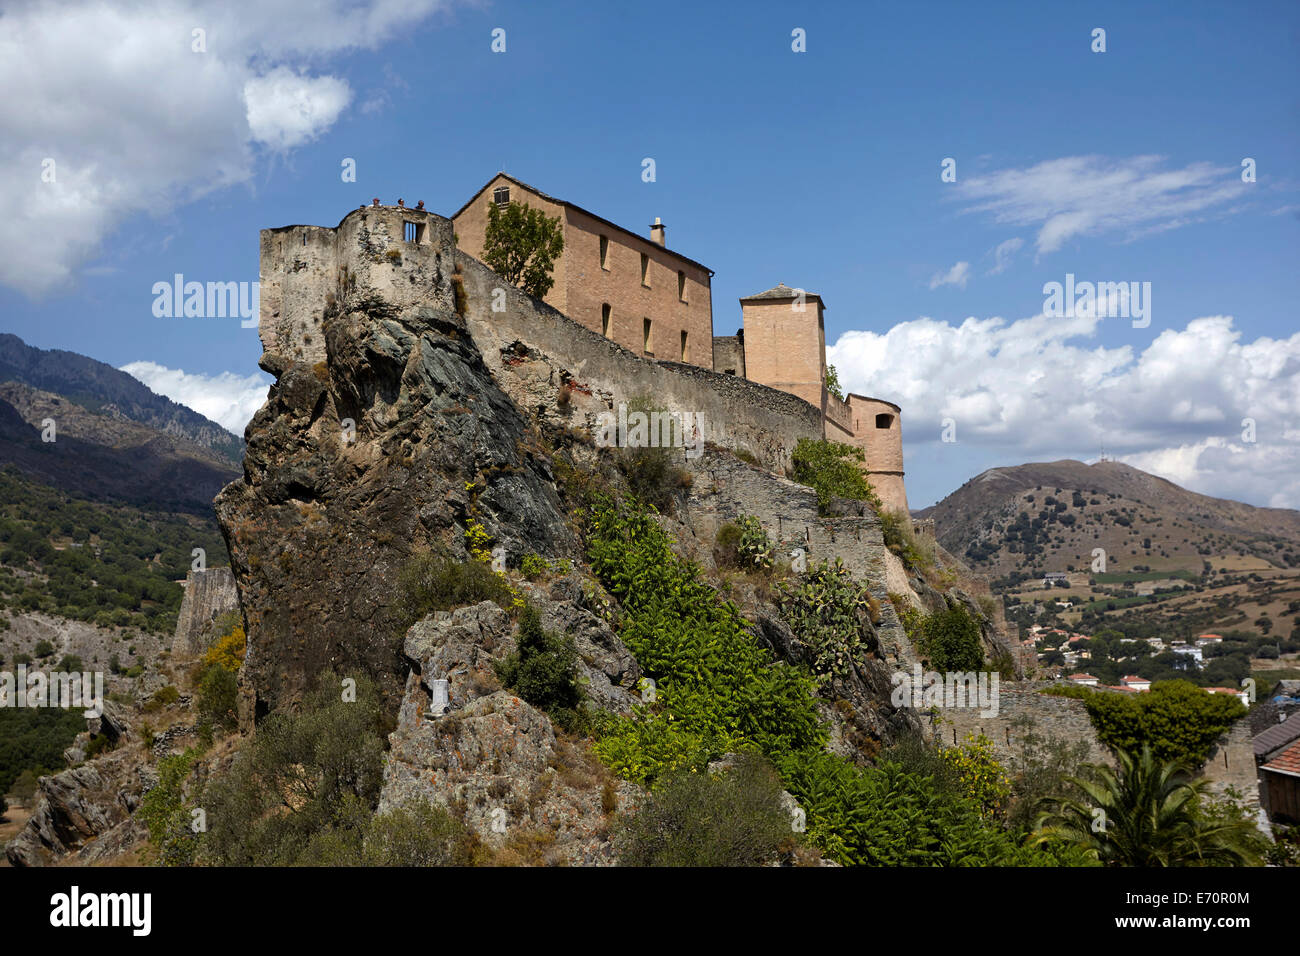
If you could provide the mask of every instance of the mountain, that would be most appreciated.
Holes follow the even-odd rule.
[[[1066,460],[990,469],[915,516],[933,519],[940,544],[992,579],[993,590],[1005,599],[1008,617],[1022,624],[1056,625],[1091,633],[1105,627],[1134,636],[1193,637],[1207,631],[1230,633],[1255,648],[1280,641],[1275,650],[1286,655],[1286,643],[1300,636],[1300,511],[1258,507],[1195,493],[1128,465],[1108,460],[1091,464]],[[1049,572],[1066,576],[1051,582],[1050,597],[1043,589]],[[1264,649],[1261,659],[1279,655]]]
[[[243,440],[195,411],[157,394],[132,376],[105,363],[65,350],[45,350],[28,346],[16,334],[0,334],[0,383],[13,382],[60,395],[89,411],[113,418],[135,422],[212,450],[237,467],[243,458]]]
[[[12,465],[37,482],[78,497],[116,501],[149,510],[212,516],[212,500],[223,486],[238,476],[244,443],[216,423],[153,392],[132,377],[101,362],[71,352],[30,348],[14,335],[0,335],[0,465]],[[46,421],[54,421],[53,435],[46,433]]]
[[[1105,548],[1108,572],[1132,570],[1134,565],[1200,571],[1206,559],[1252,557],[1275,567],[1300,567],[1300,511],[1259,507],[1198,494],[1118,461],[1102,461],[1091,465],[1071,460],[990,469],[970,480],[935,505],[915,513],[918,517],[935,519],[937,539],[951,552],[964,557],[976,568],[993,575],[1011,572],[1085,570],[1091,566],[1093,548]]]

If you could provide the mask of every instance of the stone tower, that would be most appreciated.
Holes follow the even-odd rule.
[[[823,305],[820,296],[779,283],[776,287],[740,300],[742,310],[745,376],[752,381],[796,395],[824,413],[826,368]]]
[[[853,443],[863,448],[869,479],[886,509],[908,513],[904,481],[903,454],[901,435],[901,408],[894,403],[857,394],[849,394],[848,399],[852,421]]]

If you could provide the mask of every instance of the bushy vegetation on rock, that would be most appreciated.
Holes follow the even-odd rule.
[[[859,447],[823,439],[800,438],[793,453],[793,479],[812,488],[817,494],[819,508],[824,511],[834,497],[866,501],[878,512],[882,509],[881,503],[862,470],[862,464],[865,460],[865,452]]]

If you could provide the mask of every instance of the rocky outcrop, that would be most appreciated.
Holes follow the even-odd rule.
[[[634,803],[640,791],[635,786],[613,779],[585,749],[586,744],[559,737],[546,714],[500,687],[493,666],[516,647],[510,616],[490,602],[428,617],[408,630],[403,651],[412,665],[386,762],[380,811],[415,800],[429,800],[456,809],[484,843],[499,850],[520,842],[537,850],[540,862],[594,865],[613,863],[609,815]],[[641,674],[631,655],[604,622],[574,600],[552,600],[545,588],[535,587],[528,596],[541,613],[544,627],[562,629],[574,637],[585,674],[584,688],[591,702],[610,711],[627,713],[633,701],[629,691]],[[450,706],[445,716],[429,718],[430,680],[448,679]],[[581,577],[574,575],[556,584],[551,593],[581,593]]]
[[[142,838],[143,826],[131,817],[147,787],[148,770],[143,754],[127,724],[123,710],[109,701],[102,716],[88,722],[88,731],[80,736],[66,755],[71,762],[85,759],[85,746],[92,734],[106,737],[113,749],[92,761],[40,778],[32,814],[22,831],[6,846],[6,857],[12,866],[42,866],[64,861],[88,864],[116,857]]]
[[[396,309],[364,288],[350,288],[321,321],[326,360],[311,366],[286,354],[280,342],[263,356],[262,366],[277,376],[267,403],[248,426],[244,479],[225,488],[216,503],[248,629],[248,655],[240,676],[254,696],[258,713],[300,696],[322,669],[360,670],[373,676],[395,706],[406,673],[400,652],[403,636],[394,599],[400,569],[413,553],[431,547],[466,557],[465,531],[475,524],[513,560],[530,551],[550,557],[573,554],[577,543],[563,520],[547,460],[526,420],[494,382],[458,315],[440,305]],[[437,273],[429,281],[447,286],[450,277]]]
[[[217,567],[199,571],[192,570],[187,574],[184,594],[173,639],[172,651],[173,657],[185,659],[201,656],[218,636],[212,626],[215,620],[225,613],[239,610],[238,596],[233,575],[229,567]]]

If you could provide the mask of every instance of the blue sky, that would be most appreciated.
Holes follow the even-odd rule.
[[[1294,3],[680,4],[325,2],[308,15],[286,1],[214,5],[160,1],[149,12],[73,1],[53,7],[19,3],[0,16],[0,77],[12,94],[0,108],[0,316],[0,327],[38,346],[71,349],[111,363],[239,430],[263,395],[256,334],[235,320],[155,318],[151,286],[178,273],[202,281],[256,280],[258,229],[298,222],[331,224],[374,195],[452,213],[499,168],[637,231],[662,216],[671,247],[714,268],[714,333],[732,334],[739,325],[738,297],[785,282],[823,295],[831,357],[847,387],[902,404],[910,504],[926,506],[989,466],[1109,453],[1206,493],[1284,507],[1300,507],[1300,335],[1295,296],[1300,233],[1300,130],[1297,123],[1300,6]],[[1044,285],[1070,273],[1081,280],[1151,283],[1151,325],[1135,329],[1127,318],[1044,319]],[[57,182],[40,182],[43,159],[57,160]],[[941,182],[941,160],[955,158],[957,182]],[[1241,182],[1242,158],[1256,160],[1256,182]],[[492,29],[506,30],[506,52],[491,52]],[[356,159],[357,182],[341,181],[343,159]],[[793,29],[806,30],[806,53],[791,51]],[[641,181],[643,158],[655,159],[656,182]],[[1094,27],[1105,29],[1106,52],[1092,52]],[[193,52],[192,29],[204,28],[205,52]],[[1255,441],[1243,441],[1243,418],[1255,421]]]

